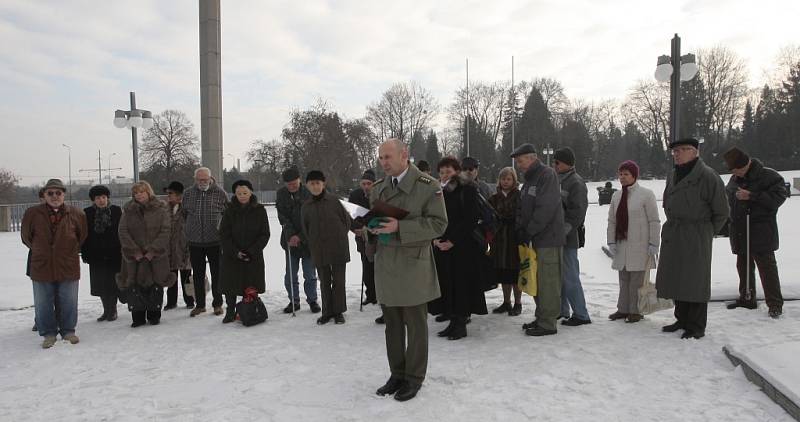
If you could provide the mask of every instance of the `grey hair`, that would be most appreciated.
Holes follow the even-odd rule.
[[[194,177],[196,178],[198,174],[198,173],[203,172],[207,173],[210,177],[211,175],[211,170],[207,167],[200,167],[194,170]]]

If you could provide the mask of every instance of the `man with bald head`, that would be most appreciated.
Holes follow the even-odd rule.
[[[207,259],[210,268],[214,315],[222,315],[223,298],[218,278],[220,254],[220,241],[218,230],[222,214],[228,202],[226,193],[215,183],[208,168],[201,167],[196,169],[194,174],[195,184],[185,191],[183,199],[183,208],[185,215],[185,236],[189,247],[191,264],[193,275],[195,298],[195,308],[191,311],[190,316],[194,317],[206,311],[206,296],[205,285],[206,263]]]
[[[387,353],[391,374],[387,383],[376,391],[378,395],[394,394],[394,398],[399,401],[409,400],[416,396],[426,375],[428,350],[427,302],[440,297],[440,292],[434,260],[431,249],[431,241],[444,233],[447,223],[444,201],[439,183],[409,162],[408,148],[402,141],[392,138],[383,143],[379,149],[379,161],[387,176],[374,184],[370,194],[370,205],[374,207],[376,202],[380,201],[408,211],[408,215],[400,220],[389,217],[382,217],[381,225],[370,229],[370,241],[378,243],[375,258],[375,282],[377,299],[383,309]],[[375,235],[383,235],[379,241]]]

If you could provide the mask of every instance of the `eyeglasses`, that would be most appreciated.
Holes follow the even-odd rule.
[[[59,190],[55,190],[57,191],[47,191],[46,194],[47,196],[52,197],[59,196],[63,196],[63,191]]]

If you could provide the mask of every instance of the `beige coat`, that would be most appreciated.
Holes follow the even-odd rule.
[[[122,249],[123,263],[121,272],[117,277],[117,283],[120,289],[126,289],[135,284],[145,288],[155,284],[162,287],[168,287],[175,283],[176,275],[170,271],[170,253],[169,246],[171,221],[167,205],[160,200],[154,198],[142,205],[132,200],[125,205],[119,228],[119,236]],[[138,262],[135,258],[137,254],[149,254],[153,255],[151,260],[143,259]]]
[[[614,192],[609,209],[607,235],[607,244],[616,243],[617,251],[613,259],[612,268],[619,271],[623,270],[630,271],[643,271],[647,269],[649,245],[660,246],[660,220],[654,192],[635,183],[629,188],[628,197],[628,234],[626,240],[615,240],[616,220],[616,212],[622,197],[622,190]]]

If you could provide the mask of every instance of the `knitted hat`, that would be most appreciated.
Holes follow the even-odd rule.
[[[481,165],[480,164],[478,160],[470,156],[469,156],[462,158],[461,164],[461,168],[464,169],[472,169],[477,168]]]
[[[282,178],[284,182],[290,182],[300,178],[300,173],[297,167],[296,166],[292,166],[284,171],[282,174]]]
[[[177,181],[172,181],[168,186],[163,189],[165,193],[168,193],[168,191],[172,191],[178,194],[182,194],[184,190],[184,186],[181,182]]]
[[[58,179],[53,178],[55,179],[49,179],[46,183],[44,187],[45,190],[52,189],[59,189],[65,192],[66,192],[66,188],[62,181]]]
[[[566,164],[570,166],[575,166],[575,155],[573,150],[569,147],[565,147],[555,151],[553,156],[554,160],[556,160]]]
[[[361,177],[361,180],[368,180],[374,182],[375,182],[376,178],[375,172],[370,169],[366,169],[368,170],[365,170]]]
[[[236,189],[240,186],[244,186],[248,188],[251,192],[254,190],[251,182],[247,180],[243,179],[239,179],[241,180],[238,180],[233,183],[231,191],[235,193]]]
[[[307,174],[306,178],[306,182],[312,181],[315,180],[324,182],[325,181],[325,177],[323,173],[321,171],[317,170],[312,170]]]
[[[91,187],[89,191],[89,196],[92,201],[98,196],[106,195],[105,196],[110,198],[111,194],[110,189],[105,186],[101,185],[98,185]]]
[[[634,179],[638,179],[639,173],[639,167],[635,161],[628,160],[621,163],[618,168],[618,172],[624,170],[630,172]]]
[[[425,160],[421,160],[416,163],[417,168],[421,171],[424,172],[430,172],[430,164]]]
[[[747,166],[750,161],[750,157],[743,151],[736,147],[732,147],[723,154],[724,160],[728,169],[730,170],[743,168]]]

